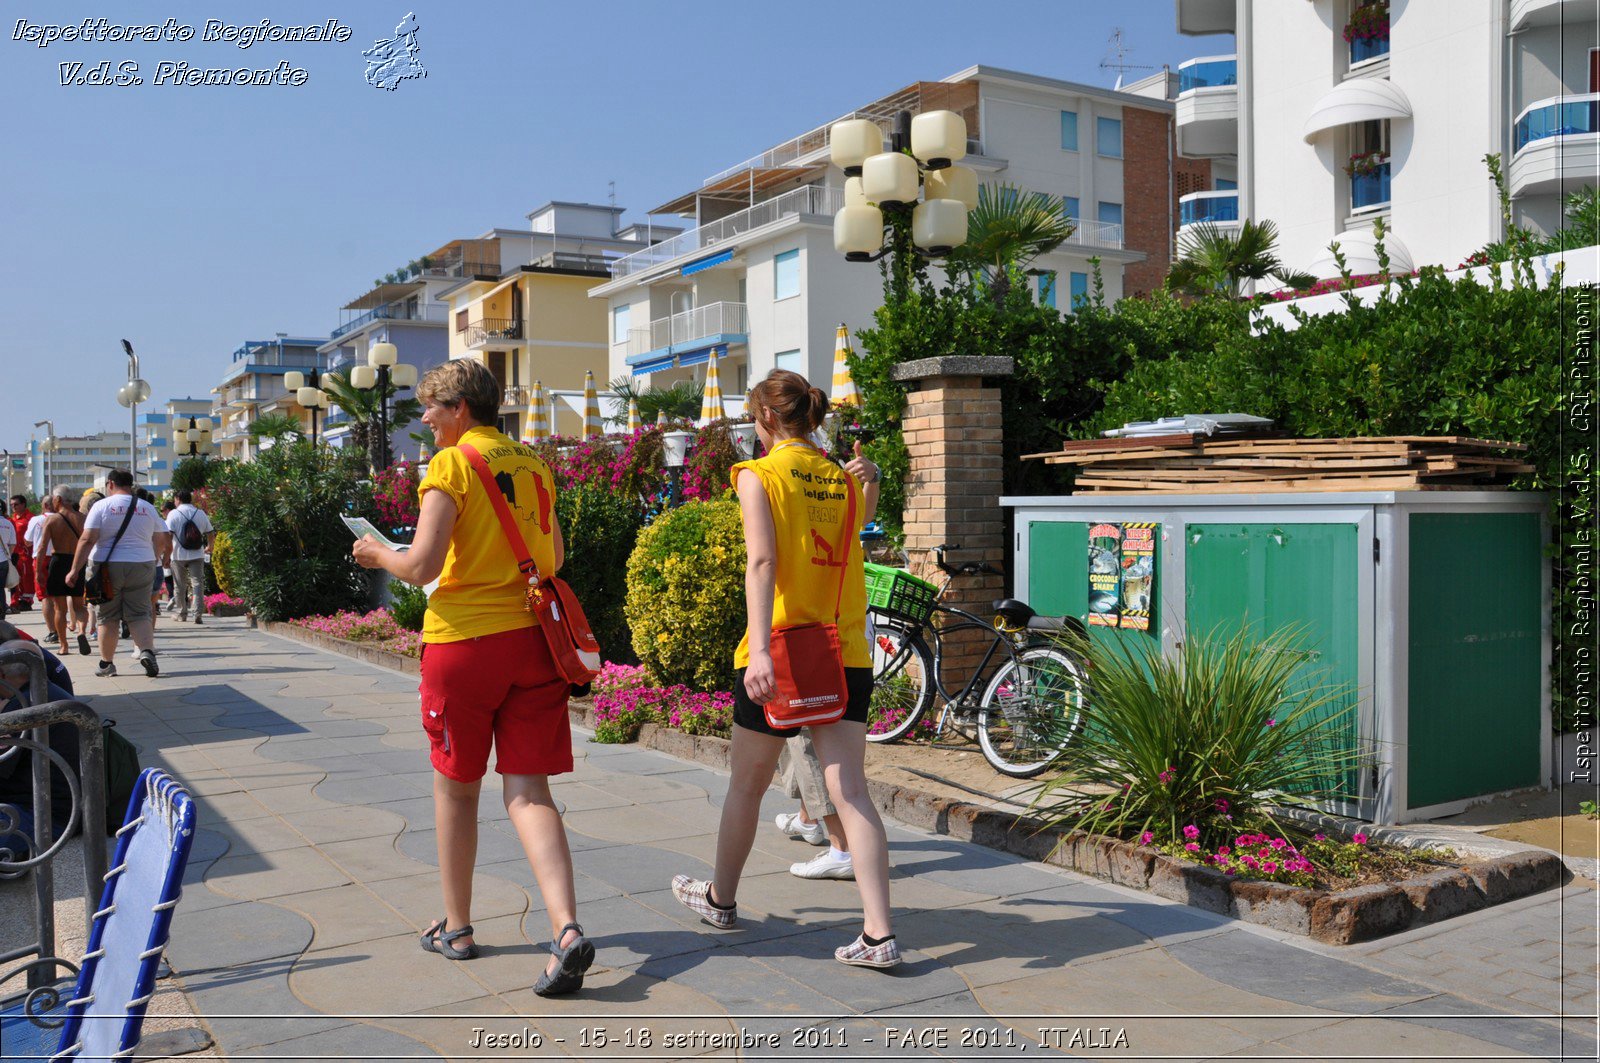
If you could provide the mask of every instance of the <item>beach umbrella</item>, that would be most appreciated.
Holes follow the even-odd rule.
[[[723,397],[719,379],[718,364],[718,348],[711,348],[703,391],[703,400],[700,415],[700,424],[705,425],[726,416],[723,401]]]
[[[630,397],[628,404],[627,415],[627,428],[629,433],[636,433],[641,429],[642,425],[641,419],[636,398]]]
[[[533,442],[549,438],[551,434],[551,425],[547,397],[541,381],[536,381],[533,387],[530,405],[530,419],[527,435]]]
[[[586,439],[604,434],[597,389],[592,371],[588,371],[586,375],[583,394],[584,404],[584,414],[580,437]]]
[[[847,357],[851,352],[848,330],[845,324],[841,323],[838,327],[836,337],[836,345],[830,401],[833,406],[852,405],[860,406],[861,401],[859,392],[850,373]]]

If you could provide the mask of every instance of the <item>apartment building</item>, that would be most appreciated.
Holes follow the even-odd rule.
[[[622,227],[623,207],[552,200],[528,214],[526,230],[493,229],[467,244],[477,265],[436,293],[448,316],[446,355],[451,358],[478,358],[490,368],[501,385],[500,429],[518,439],[529,423],[535,381],[551,391],[577,392],[591,370],[600,381],[609,381],[606,307],[588,298],[589,290],[608,279],[611,262],[678,234],[681,227]],[[577,435],[582,409],[571,403],[556,402],[553,429],[558,434]]]
[[[1377,218],[1385,219],[1387,250],[1397,270],[1432,263],[1454,268],[1478,248],[1504,235],[1501,209],[1482,158],[1499,153],[1506,171],[1515,222],[1545,234],[1562,226],[1562,196],[1596,181],[1600,167],[1600,45],[1594,0],[1304,0],[1288,3],[1255,0],[1176,0],[1177,27],[1182,34],[1234,34],[1234,54],[1197,56],[1182,64],[1176,107],[1178,151],[1211,160],[1215,176],[1237,184],[1184,194],[1180,202],[1184,223],[1270,218],[1280,229],[1279,254],[1288,265],[1325,277],[1338,273],[1329,244],[1336,242],[1357,274],[1378,269],[1371,231]]]
[[[103,484],[105,473],[114,468],[129,469],[132,437],[128,431],[102,432],[90,435],[56,436],[47,449],[47,440],[30,439],[28,453],[28,481],[34,494],[41,497],[54,486],[63,485],[79,491]],[[144,485],[143,468],[139,484]]]
[[[170,490],[172,469],[190,454],[190,445],[180,432],[174,433],[173,422],[182,419],[212,416],[213,400],[188,397],[169,399],[160,410],[138,414],[137,425],[140,456],[139,467],[146,478],[146,486],[154,493]]]
[[[271,414],[285,414],[298,419],[307,435],[310,430],[310,411],[299,405],[295,394],[284,386],[284,375],[290,371],[326,370],[326,363],[318,348],[325,342],[319,338],[292,338],[280,333],[274,340],[247,340],[232,353],[231,364],[221,383],[211,390],[216,397],[212,402],[213,438],[219,457],[249,459],[259,453],[260,445],[249,436],[249,427],[262,417]]]
[[[990,67],[976,65],[937,82],[917,82],[717,173],[652,212],[686,218],[687,231],[613,261],[609,280],[589,292],[608,309],[609,375],[647,378],[652,386],[701,375],[712,350],[717,350],[723,390],[737,394],[774,367],[795,369],[818,381],[829,379],[837,326],[843,321],[852,331],[869,325],[882,297],[877,266],[847,263],[832,244],[832,216],[843,204],[843,175],[829,160],[828,129],[842,118],[869,118],[888,133],[898,111],[951,110],[963,116],[970,140],[963,164],[975,170],[981,183],[1008,184],[1053,196],[1078,226],[1068,243],[1036,263],[1035,296],[1066,311],[1092,288],[1093,258],[1098,260],[1108,300],[1158,287],[1166,274],[1176,222],[1176,171],[1209,173],[1209,162],[1176,159],[1172,138],[1173,103],[1160,97],[1122,92]]]

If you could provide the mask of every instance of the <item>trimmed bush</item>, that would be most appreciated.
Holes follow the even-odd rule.
[[[396,579],[391,582],[390,591],[392,602],[390,612],[395,622],[401,627],[409,631],[418,632],[422,631],[427,605],[427,594],[423,589]]]
[[[660,516],[642,531],[627,564],[626,621],[631,626],[634,651],[664,685],[683,684],[697,691],[729,690],[733,676],[733,655],[746,627],[744,580],[746,555],[738,501],[730,499],[711,502],[689,502]]]
[[[632,637],[626,610],[628,564],[643,520],[636,500],[600,481],[563,488],[557,492],[556,511],[563,534],[566,555],[560,575],[572,586],[604,653],[611,660],[627,662],[633,658]]]

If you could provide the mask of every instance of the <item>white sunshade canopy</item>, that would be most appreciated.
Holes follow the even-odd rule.
[[[1340,83],[1318,100],[1307,119],[1303,133],[1305,141],[1310,142],[1319,134],[1333,128],[1373,120],[1409,118],[1412,114],[1412,108],[1406,94],[1389,80],[1380,78],[1357,78]]]
[[[1377,273],[1380,267],[1376,250],[1376,236],[1372,229],[1354,229],[1340,233],[1333,239],[1340,244],[1340,249],[1353,276]],[[1415,268],[1414,260],[1407,247],[1392,230],[1385,233],[1384,244],[1390,260],[1389,267],[1391,275],[1410,274]],[[1306,266],[1306,271],[1320,278],[1338,277],[1338,267],[1329,246],[1315,259]]]

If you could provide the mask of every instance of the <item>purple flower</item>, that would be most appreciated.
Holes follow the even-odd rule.
[[[1153,843],[1153,833],[1147,830],[1141,834],[1139,842],[1143,846],[1147,846]]]
[[[1186,826],[1181,830],[1186,839],[1193,840],[1198,838],[1200,834],[1199,828],[1191,824]]]

